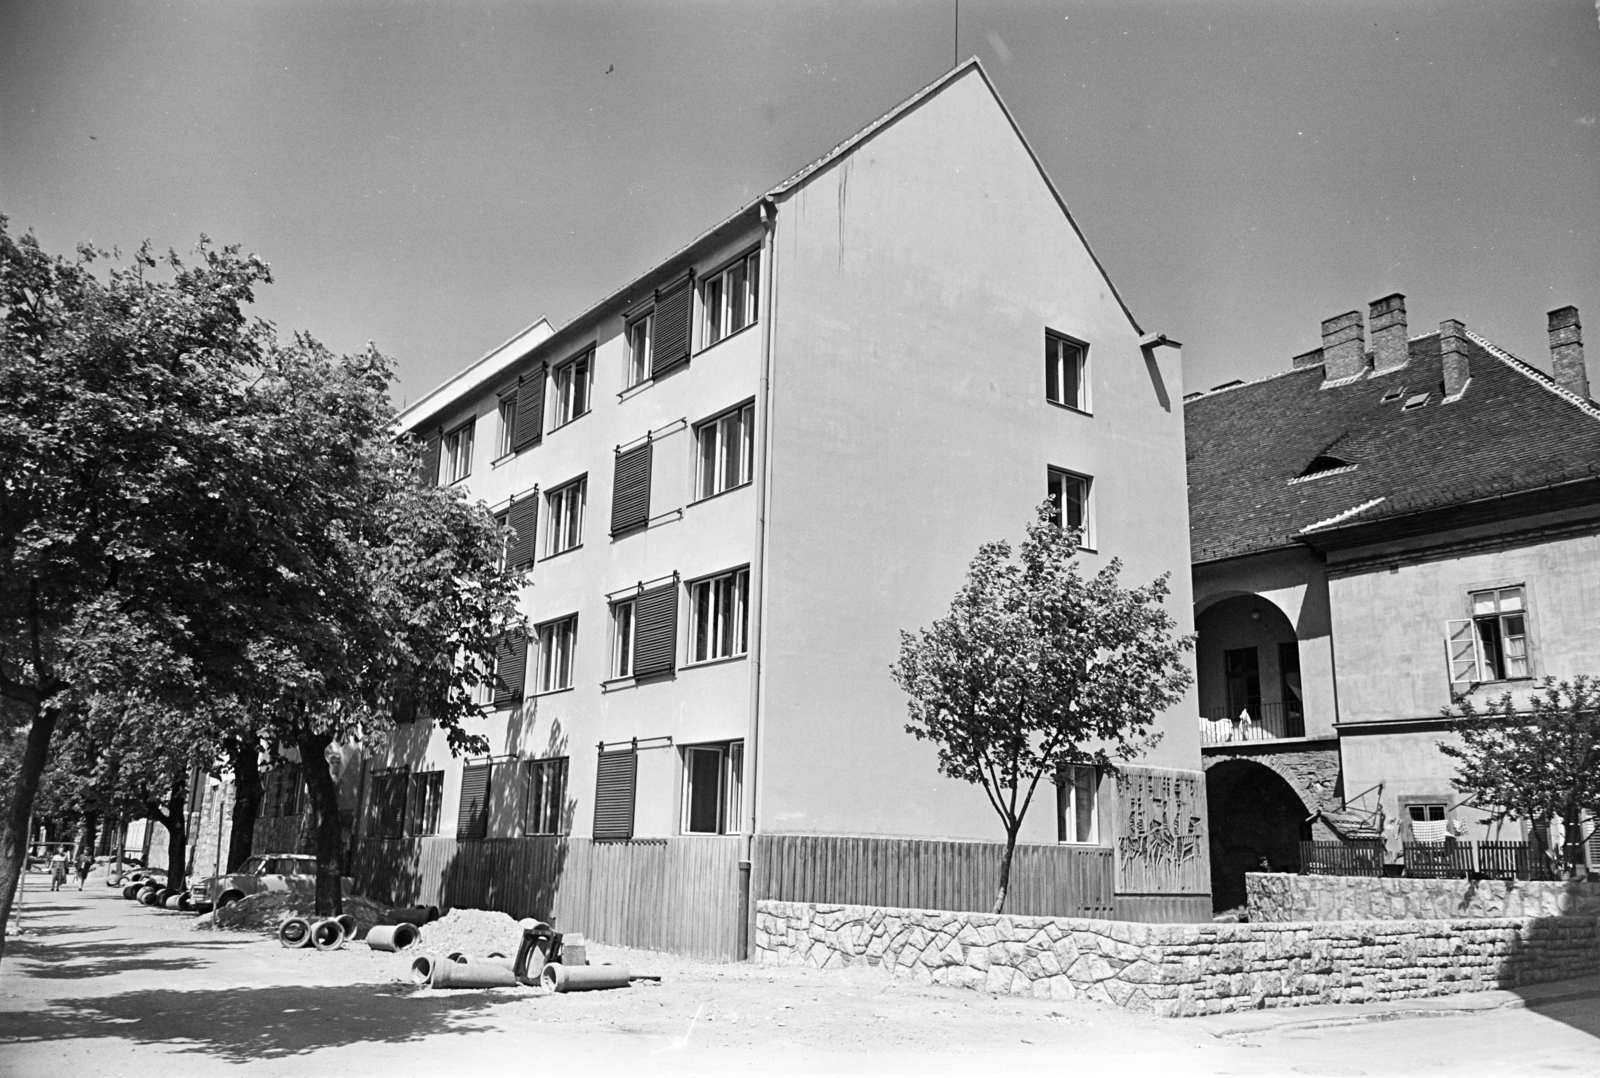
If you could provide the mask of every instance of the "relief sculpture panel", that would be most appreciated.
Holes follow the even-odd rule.
[[[1203,773],[1142,767],[1121,767],[1116,774],[1116,891],[1131,894],[1207,894],[1210,884],[1209,853],[1205,831],[1207,814]]]

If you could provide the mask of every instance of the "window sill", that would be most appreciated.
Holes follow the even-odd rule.
[[[723,832],[713,831],[692,831],[685,829],[680,829],[680,836],[685,837],[720,837],[724,838],[733,837],[737,837],[742,833],[738,831]]]
[[[1097,849],[1102,848],[1102,844],[1098,841],[1088,842],[1081,842],[1070,840],[1058,840],[1056,845],[1062,847],[1067,847],[1079,849]]]
[[[1055,401],[1045,397],[1046,403],[1069,412],[1092,418],[1093,414],[1092,411],[1059,401]]]
[[[687,670],[722,665],[748,659],[748,652],[693,662],[686,662],[681,669]]]
[[[650,386],[654,379],[648,375],[640,381],[632,385],[626,387],[616,395],[620,403],[637,395]]]
[[[470,472],[444,485],[447,487],[453,487],[463,483],[470,478],[471,474]]]
[[[716,499],[723,496],[749,487],[753,484],[753,480],[746,480],[736,485],[725,488],[717,492],[697,499],[689,503],[692,506],[699,505]]]
[[[494,469],[515,458],[517,454],[516,450],[502,454],[490,462],[490,467]]]
[[[549,561],[569,553],[582,549],[583,545],[581,542],[575,545],[553,553],[547,554],[538,559],[540,563]]]
[[[571,685],[529,694],[528,698],[536,699],[538,698],[556,695],[563,693],[574,691],[575,686]]]
[[[758,319],[720,338],[715,342],[703,345],[698,351],[692,353],[692,357],[696,357],[746,333],[760,324]]]
[[[583,412],[576,415],[567,420],[553,424],[548,432],[552,434],[559,430],[562,430],[588,415],[591,414],[592,409],[588,409]]]

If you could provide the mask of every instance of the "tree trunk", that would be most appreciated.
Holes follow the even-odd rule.
[[[1582,872],[1583,852],[1581,814],[1580,806],[1573,802],[1568,802],[1563,808],[1562,820],[1564,829],[1562,852],[1566,874],[1569,879],[1579,877]]]
[[[258,748],[253,740],[229,745],[229,754],[235,786],[226,869],[229,873],[236,872],[253,851],[253,833],[259,814],[263,791]]]
[[[35,702],[23,705],[24,709],[32,711],[30,730],[21,763],[16,787],[13,792],[0,835],[0,957],[3,957],[5,936],[18,883],[24,869],[32,809],[48,754],[49,743],[58,719],[58,711],[53,707],[44,707]]]
[[[1006,844],[1002,859],[999,884],[995,904],[991,913],[998,915],[1003,912],[1004,905],[1009,892],[1010,876],[1018,828],[1007,828]]]
[[[338,785],[333,779],[326,754],[332,740],[328,734],[302,736],[298,742],[301,758],[301,772],[308,788],[310,804],[314,817],[317,870],[315,914],[320,917],[342,915],[342,836],[339,815]]]
[[[173,781],[167,806],[167,820],[163,821],[168,830],[168,854],[167,889],[175,891],[186,890],[187,820],[185,813],[188,777],[180,773]]]

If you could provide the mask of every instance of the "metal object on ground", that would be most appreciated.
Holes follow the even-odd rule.
[[[339,949],[344,945],[346,937],[344,927],[339,920],[330,918],[319,921],[312,925],[310,933],[312,943],[318,951],[330,951]]]
[[[347,941],[355,941],[358,936],[358,924],[353,915],[346,913],[334,918],[343,928],[344,936]]]
[[[625,967],[612,965],[586,966],[571,966],[552,962],[544,968],[541,984],[547,989],[558,993],[626,987],[631,983],[632,978]]]
[[[419,939],[419,932],[415,925],[404,923],[392,926],[375,926],[367,932],[365,939],[371,949],[392,952],[402,951],[414,945]]]
[[[526,918],[519,922],[519,927],[522,931],[522,938],[512,967],[519,983],[527,985],[538,985],[545,965],[550,961],[556,935],[549,924],[532,918]]]
[[[289,948],[301,948],[311,942],[311,924],[304,918],[292,917],[287,919],[279,926],[278,939],[283,946]]]
[[[516,987],[516,978],[509,966],[491,962],[478,961],[474,962],[440,962],[433,965],[429,983],[434,989],[449,988],[479,988]]]

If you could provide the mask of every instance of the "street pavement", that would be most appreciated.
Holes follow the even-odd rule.
[[[84,891],[49,892],[45,876],[30,876],[19,923],[0,964],[0,1075],[180,1078],[190,1075],[518,1075],[555,1069],[564,1075],[619,1074],[985,1075],[1025,1069],[1088,1075],[1600,1075],[1600,977],[1523,990],[1375,1005],[1288,1008],[1191,1019],[1156,1019],[1093,1004],[1025,1000],[915,985],[867,968],[831,971],[706,963],[655,953],[594,946],[590,956],[662,976],[661,984],[585,994],[547,995],[538,990],[438,991],[415,988],[406,977],[409,958],[356,947],[331,954],[286,949],[258,934],[194,930],[194,917],[126,903],[95,874]]]

